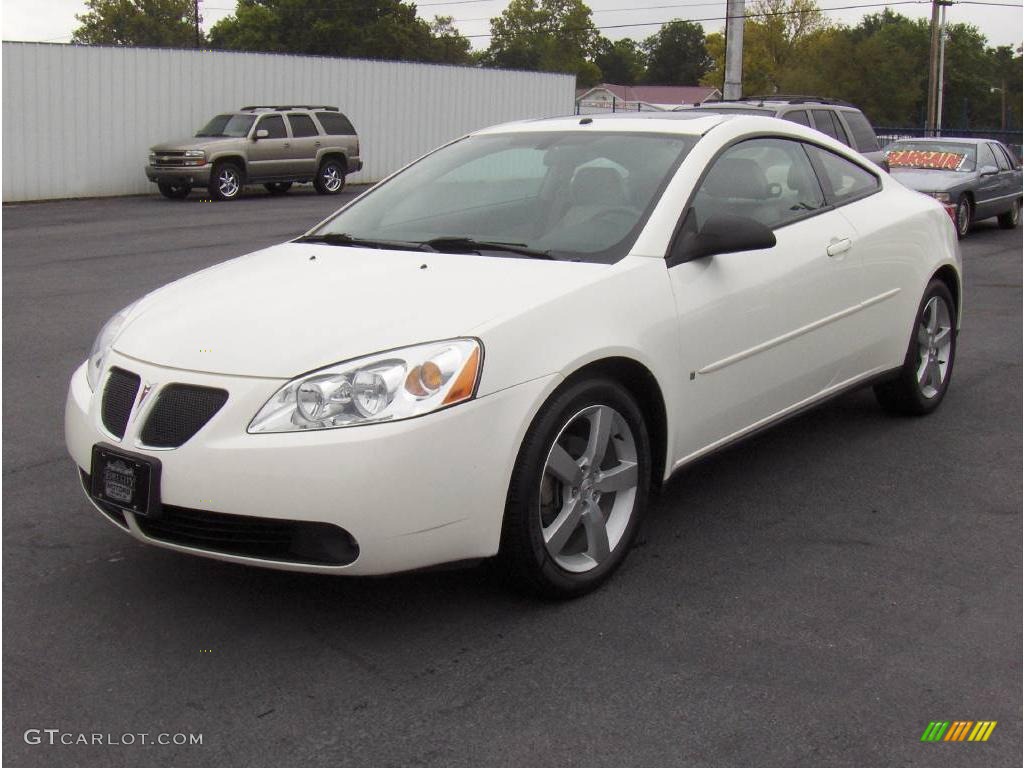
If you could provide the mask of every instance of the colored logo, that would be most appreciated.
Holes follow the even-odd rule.
[[[979,742],[988,740],[997,724],[997,721],[933,721],[928,724],[921,737],[921,742],[955,741],[959,742],[966,741]]]

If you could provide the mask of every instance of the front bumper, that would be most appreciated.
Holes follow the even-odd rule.
[[[208,186],[212,166],[208,163],[203,166],[180,167],[158,166],[147,165],[145,169],[146,175],[150,182],[172,184],[176,185],[185,184],[195,187]]]
[[[446,410],[404,421],[314,432],[252,435],[245,431],[252,417],[283,382],[279,380],[204,374],[160,367],[110,353],[108,363],[137,373],[153,390],[142,406],[137,403],[120,442],[104,429],[99,414],[104,380],[93,394],[87,385],[84,364],[72,376],[65,410],[65,431],[68,451],[82,473],[90,473],[92,447],[101,441],[161,461],[161,499],[164,504],[196,512],[336,525],[348,532],[358,545],[359,556],[349,565],[322,565],[239,555],[162,540],[146,533],[131,513],[125,513],[128,532],[142,541],[193,554],[287,570],[362,575],[391,573],[449,562],[491,556],[497,552],[508,483],[528,423],[557,382],[555,375],[530,381]],[[160,395],[160,386],[171,383],[218,387],[229,391],[228,403],[192,438],[176,449],[151,449],[139,445],[139,432],[148,410]]]

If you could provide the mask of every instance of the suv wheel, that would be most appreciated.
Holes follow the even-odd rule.
[[[264,186],[271,195],[281,195],[287,192],[292,187],[292,182],[275,182],[264,184]]]
[[[241,172],[235,164],[227,162],[216,165],[212,174],[208,189],[212,198],[216,200],[230,200],[235,199],[240,195],[243,184]]]
[[[328,159],[323,162],[318,170],[314,183],[316,191],[321,194],[337,194],[343,190],[345,178],[345,166],[343,162],[333,159]]]
[[[191,186],[187,184],[179,184],[159,183],[158,187],[161,194],[168,199],[183,199],[187,197],[191,191]]]

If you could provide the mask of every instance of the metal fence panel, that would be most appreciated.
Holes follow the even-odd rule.
[[[376,181],[439,144],[478,128],[505,121],[573,113],[575,80],[573,76],[393,62],[265,54],[3,42],[3,56],[3,199],[9,201],[147,193],[154,190],[143,171],[149,146],[165,140],[190,136],[214,114],[249,104],[335,104],[351,119],[359,134],[364,170],[349,177],[354,183]]]

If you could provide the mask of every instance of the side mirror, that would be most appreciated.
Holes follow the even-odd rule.
[[[255,132],[254,140],[263,139],[269,137],[269,131],[265,129],[260,129]]]
[[[669,257],[669,267],[685,262],[720,254],[766,249],[774,247],[777,241],[773,231],[754,219],[727,214],[716,214],[711,216],[700,229],[696,230],[694,209],[691,208],[673,245]]]
[[[986,165],[981,168],[979,172],[981,177],[985,177],[995,175],[997,174],[999,169],[995,166],[990,165]]]

